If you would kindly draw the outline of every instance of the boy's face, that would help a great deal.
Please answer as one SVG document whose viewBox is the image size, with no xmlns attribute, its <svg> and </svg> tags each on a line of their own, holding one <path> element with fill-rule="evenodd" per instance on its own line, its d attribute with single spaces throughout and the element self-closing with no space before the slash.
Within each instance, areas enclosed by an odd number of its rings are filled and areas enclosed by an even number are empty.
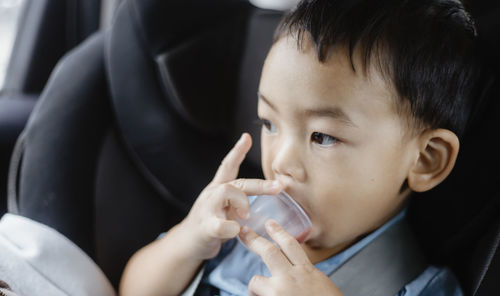
<svg viewBox="0 0 500 296">
<path fill-rule="evenodd" d="M 295 39 L 284 37 L 274 44 L 266 60 L 262 73 L 259 90 L 258 115 L 264 122 L 261 135 L 262 165 L 266 179 L 279 179 L 286 190 L 305 210 L 313 222 L 313 230 L 304 247 L 312 252 L 320 251 L 326 256 L 336 253 L 354 241 L 360 236 L 380 226 L 400 210 L 409 191 L 400 192 L 411 166 L 415 161 L 418 151 L 415 138 L 409 135 L 407 121 L 396 112 L 394 94 L 376 70 L 365 76 L 360 70 L 353 72 L 348 56 L 344 51 L 334 50 L 323 65 L 318 61 L 314 47 L 307 40 L 302 50 L 298 50 Z"/>
</svg>

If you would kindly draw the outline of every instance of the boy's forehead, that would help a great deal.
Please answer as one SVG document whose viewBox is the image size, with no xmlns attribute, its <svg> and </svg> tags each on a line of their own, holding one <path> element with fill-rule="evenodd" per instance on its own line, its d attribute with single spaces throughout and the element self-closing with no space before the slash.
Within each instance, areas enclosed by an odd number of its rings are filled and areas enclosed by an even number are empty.
<svg viewBox="0 0 500 296">
<path fill-rule="evenodd" d="M 310 118 L 322 118 L 327 117 L 341 122 L 346 125 L 353 127 L 358 127 L 344 111 L 341 107 L 335 106 L 336 105 L 331 106 L 327 104 L 315 104 L 313 103 L 309 106 L 305 106 L 301 108 L 296 108 L 295 112 L 299 117 Z M 276 112 L 286 112 L 286 108 L 282 108 L 285 110 L 280 110 L 273 102 L 260 92 L 258 92 L 258 98 L 265 104 Z"/>
<path fill-rule="evenodd" d="M 365 111 L 364 113 L 374 114 L 374 108 L 381 111 L 394 113 L 395 97 L 390 85 L 384 78 L 382 74 L 375 70 L 366 72 L 353 70 L 347 49 L 341 46 L 333 48 L 324 62 L 318 60 L 314 44 L 309 39 L 302 43 L 302 47 L 298 48 L 296 39 L 290 36 L 285 36 L 275 42 L 266 59 L 262 73 L 260 89 L 261 93 L 273 100 L 280 98 L 300 97 L 301 108 L 316 109 L 320 107 L 331 107 L 340 108 L 347 113 L 355 111 Z M 355 63 L 358 55 L 353 56 Z"/>
</svg>

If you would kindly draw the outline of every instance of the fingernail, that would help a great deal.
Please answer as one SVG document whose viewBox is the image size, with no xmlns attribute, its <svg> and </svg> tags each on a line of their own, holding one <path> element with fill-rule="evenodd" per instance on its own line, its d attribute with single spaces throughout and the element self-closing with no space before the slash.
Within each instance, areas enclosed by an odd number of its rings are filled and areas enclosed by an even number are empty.
<svg viewBox="0 0 500 296">
<path fill-rule="evenodd" d="M 281 183 L 277 180 L 276 180 L 272 182 L 271 188 L 273 189 L 277 189 L 281 187 Z"/>
<path fill-rule="evenodd" d="M 242 143 L 243 139 L 244 139 L 245 133 L 243 133 L 239 139 L 237 143 L 238 144 Z"/>
<path fill-rule="evenodd" d="M 272 220 L 268 220 L 266 223 L 266 226 L 268 230 L 273 232 L 277 231 L 279 226 L 276 221 Z"/>
<path fill-rule="evenodd" d="M 247 219 L 249 215 L 250 214 L 246 211 L 242 209 L 236 209 L 236 211 L 239 217 L 243 219 Z"/>
<path fill-rule="evenodd" d="M 247 237 L 249 230 L 250 229 L 246 226 L 245 226 L 241 228 L 240 231 L 239 235 L 243 242 L 247 241 Z"/>
</svg>

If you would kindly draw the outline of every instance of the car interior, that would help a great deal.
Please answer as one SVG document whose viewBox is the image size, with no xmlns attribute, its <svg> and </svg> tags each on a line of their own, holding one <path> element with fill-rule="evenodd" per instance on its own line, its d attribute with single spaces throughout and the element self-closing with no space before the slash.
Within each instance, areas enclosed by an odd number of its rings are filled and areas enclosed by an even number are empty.
<svg viewBox="0 0 500 296">
<path fill-rule="evenodd" d="M 110 1 L 88 0 L 72 1 L 26 0 L 5 84 L 0 96 L 0 214 L 7 212 L 24 216 L 53 227 L 79 246 L 96 262 L 116 288 L 126 262 L 134 252 L 180 221 L 201 191 L 210 181 L 223 157 L 244 130 L 252 135 L 255 144 L 241 167 L 240 176 L 261 178 L 259 143 L 260 126 L 256 124 L 257 90 L 261 69 L 276 27 L 285 11 L 245 0 L 118 0 Z M 460 155 L 451 176 L 442 184 L 429 192 L 416 194 L 409 207 L 409 222 L 430 262 L 449 266 L 457 276 L 467 295 L 498 295 L 500 288 L 500 190 L 496 183 L 500 178 L 500 156 L 496 149 L 500 109 L 500 84 L 498 80 L 500 40 L 498 36 L 500 5 L 493 1 L 471 1 L 465 3 L 475 19 L 480 38 L 481 52 L 491 62 L 484 78 L 484 91 L 478 101 L 479 107 L 461 143 Z"/>
</svg>

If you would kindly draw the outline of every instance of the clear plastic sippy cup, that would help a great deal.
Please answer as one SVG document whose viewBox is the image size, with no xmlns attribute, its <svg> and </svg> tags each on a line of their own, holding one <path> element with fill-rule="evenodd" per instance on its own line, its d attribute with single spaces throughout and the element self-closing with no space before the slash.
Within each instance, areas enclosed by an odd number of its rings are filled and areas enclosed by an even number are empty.
<svg viewBox="0 0 500 296">
<path fill-rule="evenodd" d="M 251 201 L 247 219 L 238 218 L 239 225 L 249 227 L 259 235 L 271 241 L 273 241 L 266 232 L 265 227 L 265 222 L 269 219 L 275 219 L 282 228 L 297 239 L 301 244 L 307 237 L 312 228 L 312 224 L 309 218 L 305 212 L 294 199 L 289 196 L 286 192 L 282 191 L 276 195 L 262 195 L 249 197 Z"/>
</svg>

